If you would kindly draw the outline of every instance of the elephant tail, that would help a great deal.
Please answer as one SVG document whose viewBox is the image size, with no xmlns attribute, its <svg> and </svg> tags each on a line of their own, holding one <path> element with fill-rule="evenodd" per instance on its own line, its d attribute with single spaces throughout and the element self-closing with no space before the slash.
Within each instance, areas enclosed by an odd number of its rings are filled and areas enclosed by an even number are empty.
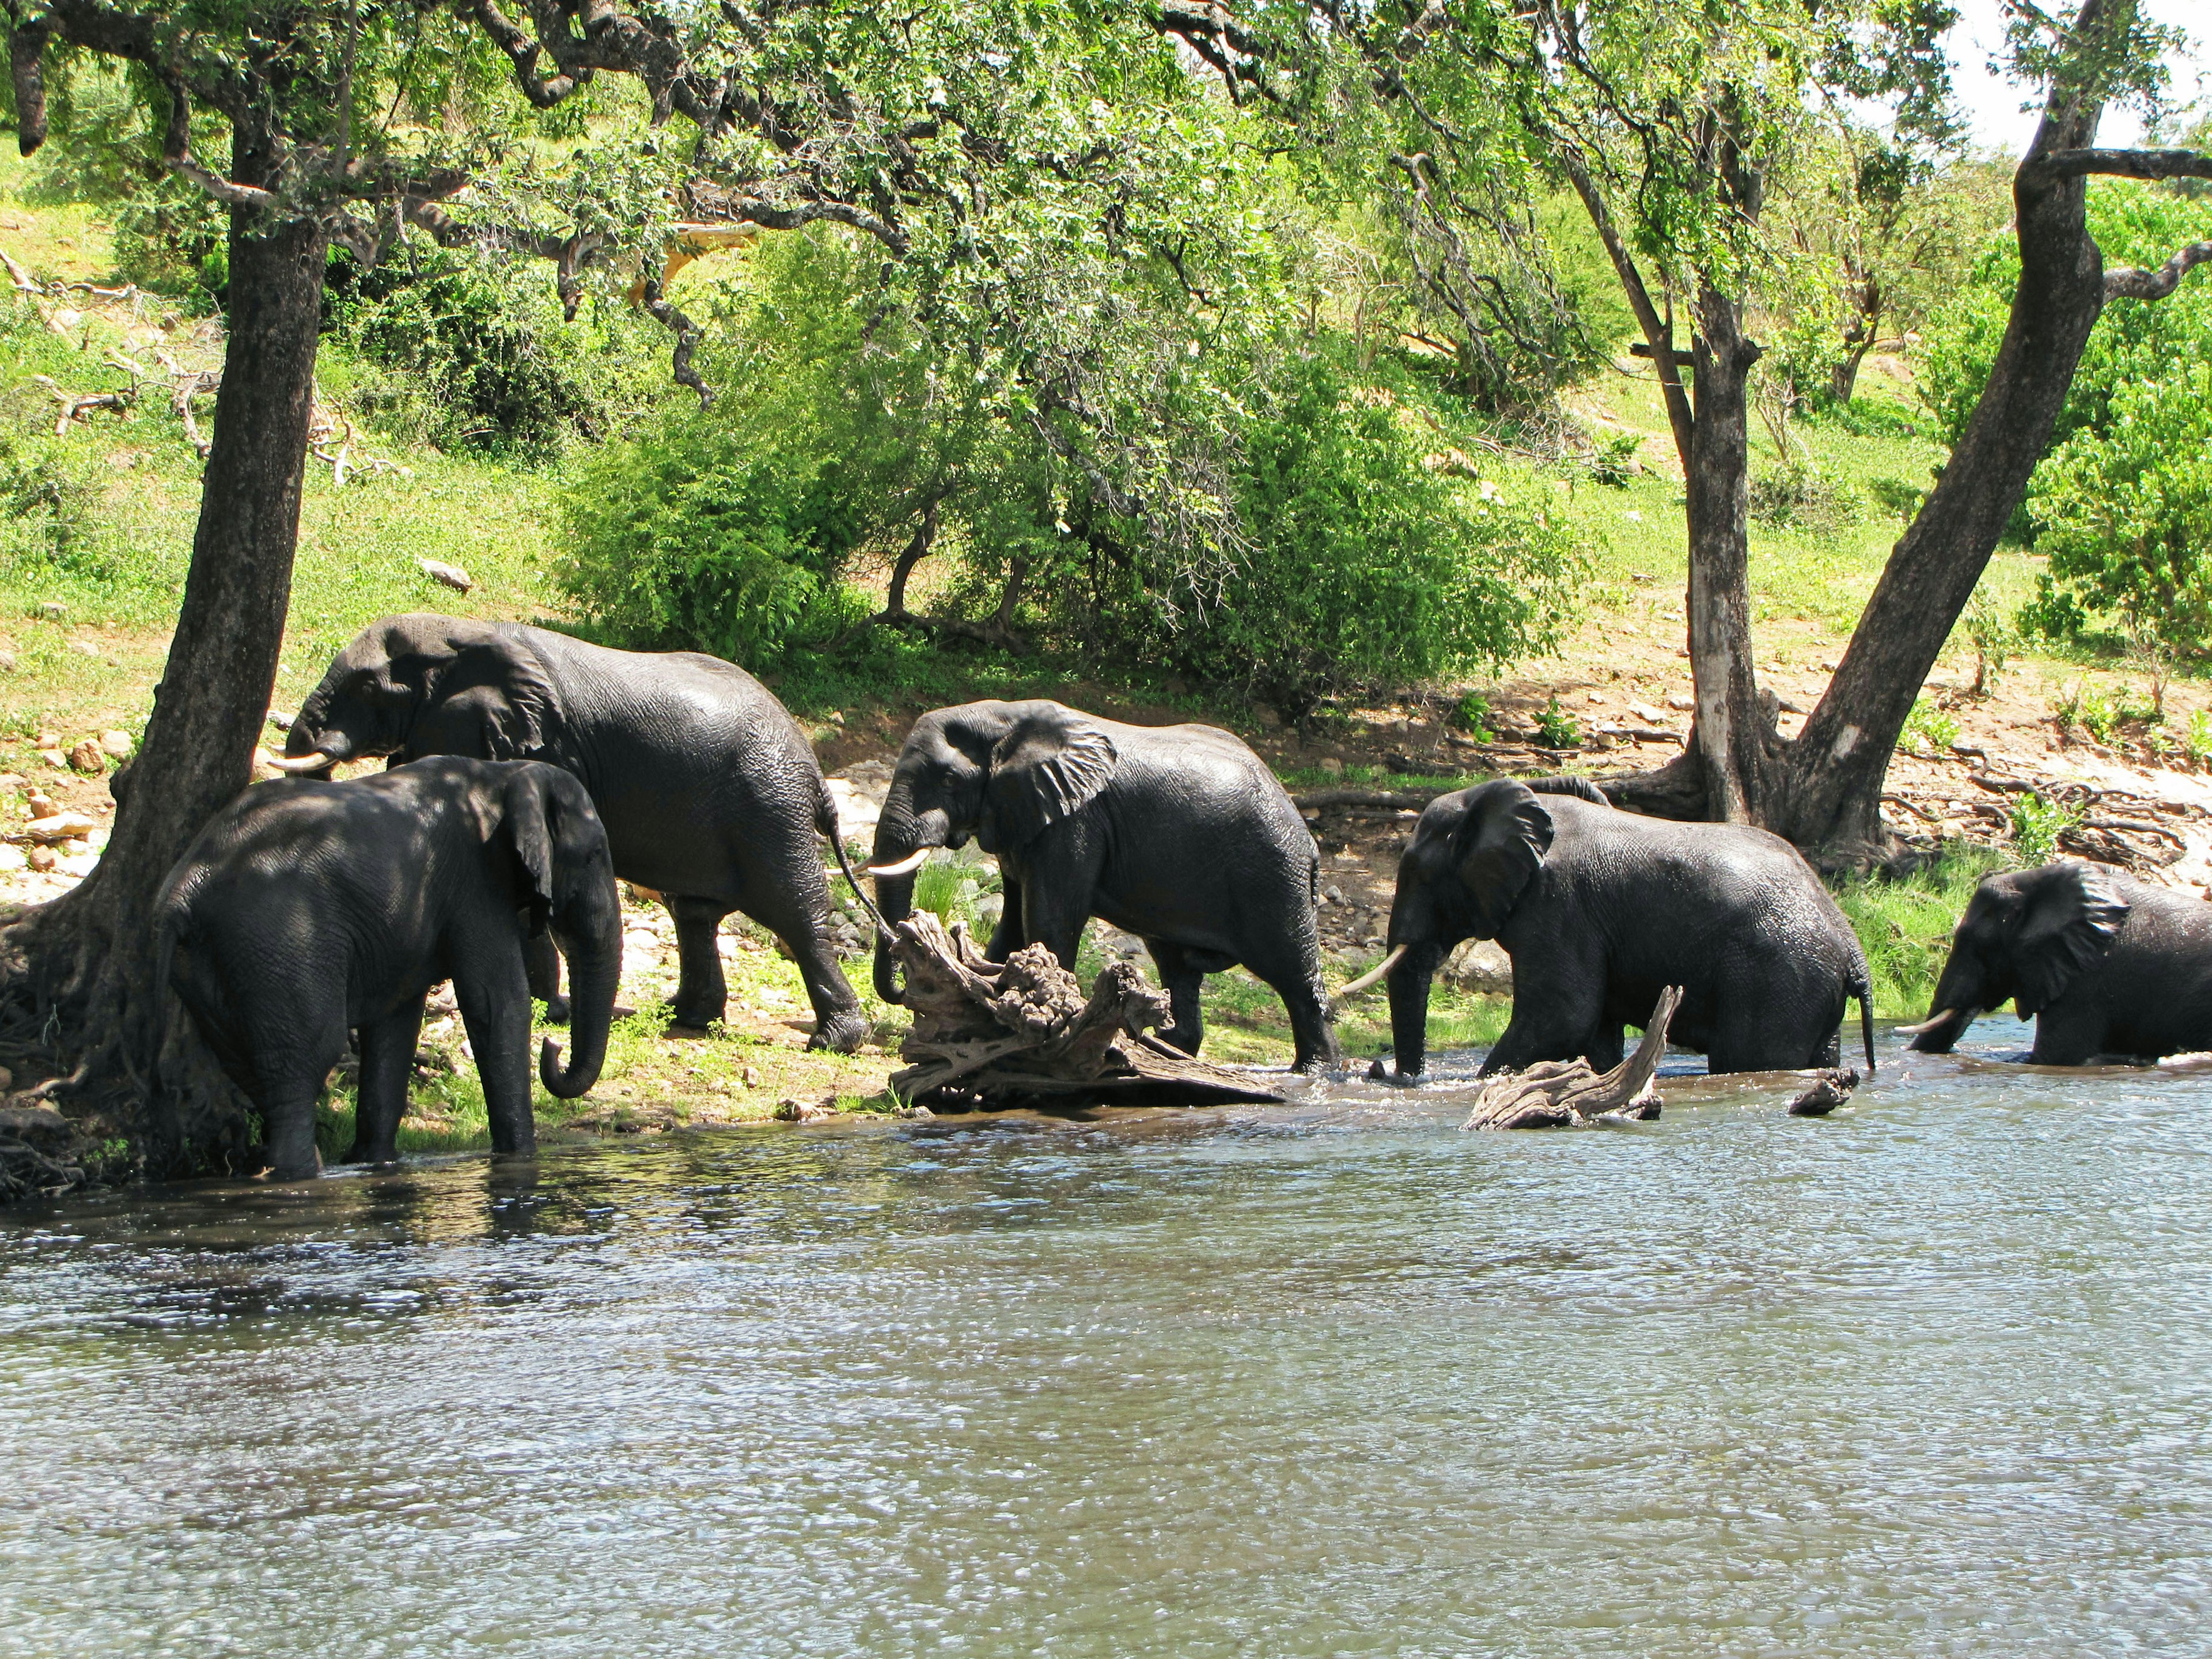
<svg viewBox="0 0 2212 1659">
<path fill-rule="evenodd" d="M 1863 1042 L 1869 1075 L 1872 1076 L 1876 1071 L 1874 1030 L 1869 984 L 1863 978 L 1851 989 L 1851 994 L 1857 1000 L 1860 1007 Z"/>
<path fill-rule="evenodd" d="M 880 939 L 890 939 L 891 933 L 866 890 L 859 881 L 842 839 L 836 805 L 825 780 L 820 780 L 816 810 L 816 829 L 829 841 L 837 864 L 855 896 L 872 920 Z"/>
<path fill-rule="evenodd" d="M 1595 783 L 1585 777 L 1560 775 L 1523 781 L 1531 793 L 1575 797 L 1601 806 L 1612 806 L 1613 803 Z"/>
</svg>

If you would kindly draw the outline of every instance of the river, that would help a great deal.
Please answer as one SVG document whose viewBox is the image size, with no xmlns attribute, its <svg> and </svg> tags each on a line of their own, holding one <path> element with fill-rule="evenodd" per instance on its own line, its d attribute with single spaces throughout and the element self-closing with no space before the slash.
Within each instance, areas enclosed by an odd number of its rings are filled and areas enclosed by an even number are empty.
<svg viewBox="0 0 2212 1659">
<path fill-rule="evenodd" d="M 1881 1079 L 1832 1119 L 1790 1119 L 1782 1085 L 1667 1074 L 1658 1121 L 1574 1132 L 1462 1134 L 1466 1085 L 1316 1090 L 1292 1105 L 1072 1121 L 1013 1118 L 720 1133 L 551 1152 L 520 1168 L 466 1157 L 284 1189 L 234 1184 L 126 1192 L 0 1224 L 0 1655 L 559 1656 L 2050 1655 L 2204 1648 L 2212 1619 L 2212 1090 L 2202 1078 L 2006 1066 L 2026 1030 L 1988 1018 L 1956 1057 L 1907 1056 L 1886 1036 Z"/>
</svg>

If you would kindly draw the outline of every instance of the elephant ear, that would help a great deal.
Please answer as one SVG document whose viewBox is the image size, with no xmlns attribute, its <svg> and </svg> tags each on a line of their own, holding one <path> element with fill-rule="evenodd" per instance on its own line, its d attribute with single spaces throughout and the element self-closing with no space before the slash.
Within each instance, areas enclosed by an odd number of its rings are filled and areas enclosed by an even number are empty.
<svg viewBox="0 0 2212 1659">
<path fill-rule="evenodd" d="M 1106 787 L 1118 763 L 1117 751 L 1109 735 L 1079 714 L 1054 702 L 1025 705 L 1009 731 L 993 748 L 976 840 L 984 850 L 994 853 L 1018 848 L 1092 799 Z"/>
<path fill-rule="evenodd" d="M 536 758 L 550 751 L 558 726 L 557 695 L 540 658 L 519 637 L 483 624 L 455 622 L 445 637 L 446 658 L 426 677 L 426 708 L 418 718 L 410 747 L 421 752 L 446 752 L 491 760 Z"/>
<path fill-rule="evenodd" d="M 479 810 L 478 819 L 487 841 L 503 834 L 526 876 L 530 892 L 529 905 L 533 929 L 543 927 L 554 902 L 559 809 L 545 777 L 554 769 L 530 766 L 513 769 L 490 811 Z"/>
<path fill-rule="evenodd" d="M 2018 987 L 2017 1005 L 2022 1018 L 2031 1017 L 2057 1001 L 2079 974 L 2091 968 L 2107 951 L 2130 912 L 2130 905 L 2119 894 L 2108 872 L 2086 863 L 2060 865 L 2028 899 L 2014 953 Z"/>
<path fill-rule="evenodd" d="M 1553 819 L 1536 793 L 1520 783 L 1503 782 L 1480 787 L 1469 798 L 1468 812 L 1452 834 L 1457 872 L 1473 904 L 1480 930 L 1477 937 L 1494 937 L 1543 863 L 1555 836 Z"/>
</svg>

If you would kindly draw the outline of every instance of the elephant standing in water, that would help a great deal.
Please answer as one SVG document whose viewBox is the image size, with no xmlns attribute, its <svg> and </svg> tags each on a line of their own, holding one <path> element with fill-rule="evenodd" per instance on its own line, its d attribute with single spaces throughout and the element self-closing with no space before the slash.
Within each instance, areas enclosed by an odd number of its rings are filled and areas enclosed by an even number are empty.
<svg viewBox="0 0 2212 1659">
<path fill-rule="evenodd" d="M 2212 905 L 2191 895 L 2144 884 L 2112 869 L 2069 860 L 1984 878 L 1958 925 L 1927 1022 L 1913 1029 L 1915 1050 L 1948 1053 L 1978 1015 L 2014 998 L 2019 1016 L 2037 1021 L 2031 1063 L 2074 1066 L 2101 1055 L 2147 1059 L 2212 1048 Z"/>
<path fill-rule="evenodd" d="M 1846 998 L 1858 997 L 1868 1066 L 1874 1065 L 1868 969 L 1853 930 L 1802 855 L 1780 837 L 1750 827 L 1659 821 L 1615 809 L 1586 781 L 1551 778 L 1531 786 L 1504 779 L 1439 798 L 1425 810 L 1401 863 L 1383 963 L 1344 993 L 1388 979 L 1397 1074 L 1410 1079 L 1424 1070 L 1429 983 L 1450 948 L 1465 939 L 1496 939 L 1514 964 L 1514 1015 L 1482 1073 L 1581 1057 L 1601 1071 L 1621 1062 L 1624 1024 L 1644 1025 L 1665 987 L 1685 990 L 1668 1039 L 1705 1053 L 1713 1073 L 1835 1066 Z"/>
<path fill-rule="evenodd" d="M 1297 1067 L 1335 1065 L 1339 1054 L 1322 982 L 1316 913 L 1319 852 L 1297 811 L 1266 764 L 1231 733 L 1200 725 L 1141 728 L 1093 717 L 1050 701 L 979 702 L 930 712 L 917 721 L 902 749 L 878 823 L 873 857 L 883 916 L 894 924 L 910 914 L 915 872 L 930 848 L 976 842 L 1000 860 L 1006 908 L 986 952 L 995 962 L 1036 941 L 1072 967 L 1085 921 L 1094 915 L 1144 939 L 1170 999 L 1173 1023 L 1162 1037 L 1194 1054 L 1203 1039 L 1199 997 L 1204 975 L 1242 963 L 1282 998 L 1292 1025 Z M 895 1003 L 901 995 L 895 962 L 879 940 L 874 969 L 878 994 Z"/>
<path fill-rule="evenodd" d="M 830 904 L 817 834 L 836 844 L 836 813 L 810 744 L 777 699 L 744 670 L 705 654 L 623 653 L 534 628 L 413 613 L 372 623 L 339 653 L 295 719 L 287 744 L 287 770 L 325 773 L 331 763 L 384 755 L 404 761 L 431 754 L 542 760 L 568 770 L 585 784 L 606 827 L 617 876 L 662 893 L 676 920 L 681 969 L 672 1014 L 677 1025 L 701 1028 L 722 1017 L 727 999 L 717 935 L 724 916 L 737 909 L 780 936 L 799 964 L 817 1019 L 811 1046 L 848 1052 L 866 1038 L 867 1026 L 830 939 Z M 550 963 L 540 963 L 538 991 L 551 1000 Z"/>
<path fill-rule="evenodd" d="M 207 824 L 167 878 L 156 910 L 159 981 L 173 984 L 217 1059 L 260 1111 L 270 1164 L 280 1180 L 315 1174 L 314 1104 L 352 1030 L 359 1032 L 361 1065 L 356 1142 L 347 1161 L 392 1161 L 429 988 L 450 978 L 482 1080 L 495 1152 L 527 1152 L 535 1144 L 528 1073 L 532 1012 L 525 962 L 526 939 L 549 928 L 568 953 L 574 977 L 574 1057 L 564 1070 L 550 1039 L 540 1055 L 540 1080 L 557 1097 L 581 1096 L 596 1081 L 605 1051 L 623 948 L 620 910 L 605 830 L 580 781 L 553 767 L 438 757 L 349 782 L 264 783 L 250 788 Z"/>
</svg>

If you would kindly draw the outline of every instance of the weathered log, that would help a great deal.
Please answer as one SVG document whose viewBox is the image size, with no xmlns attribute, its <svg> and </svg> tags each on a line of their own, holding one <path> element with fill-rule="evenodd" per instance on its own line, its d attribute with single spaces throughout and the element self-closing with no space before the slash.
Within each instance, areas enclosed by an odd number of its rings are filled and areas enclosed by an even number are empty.
<svg viewBox="0 0 2212 1659">
<path fill-rule="evenodd" d="M 1002 964 L 989 962 L 958 923 L 948 933 L 933 914 L 920 911 L 892 929 L 892 951 L 905 971 L 906 998 L 915 1022 L 900 1051 L 907 1065 L 889 1080 L 901 1099 L 943 1108 L 1066 1104 L 1076 1098 L 1111 1104 L 1202 1104 L 1282 1100 L 1246 1075 L 1198 1060 L 1149 1034 L 1170 1018 L 1167 997 L 1148 987 L 1134 964 L 1117 961 L 1101 972 L 1087 1000 L 1075 979 L 1042 944 L 1023 947 Z"/>
<path fill-rule="evenodd" d="M 1847 1101 L 1862 1079 L 1856 1069 L 1830 1070 L 1820 1073 L 1814 1084 L 1793 1100 L 1788 1109 L 1789 1115 L 1802 1116 L 1826 1116 Z"/>
<path fill-rule="evenodd" d="M 1664 1051 L 1667 1030 L 1683 997 L 1680 987 L 1662 991 L 1638 1048 L 1619 1066 L 1600 1075 L 1583 1060 L 1541 1062 L 1522 1072 L 1502 1072 L 1483 1083 L 1463 1127 L 1468 1129 L 1551 1127 L 1583 1123 L 1609 1116 L 1650 1119 L 1659 1116 L 1662 1102 L 1650 1083 Z"/>
</svg>

